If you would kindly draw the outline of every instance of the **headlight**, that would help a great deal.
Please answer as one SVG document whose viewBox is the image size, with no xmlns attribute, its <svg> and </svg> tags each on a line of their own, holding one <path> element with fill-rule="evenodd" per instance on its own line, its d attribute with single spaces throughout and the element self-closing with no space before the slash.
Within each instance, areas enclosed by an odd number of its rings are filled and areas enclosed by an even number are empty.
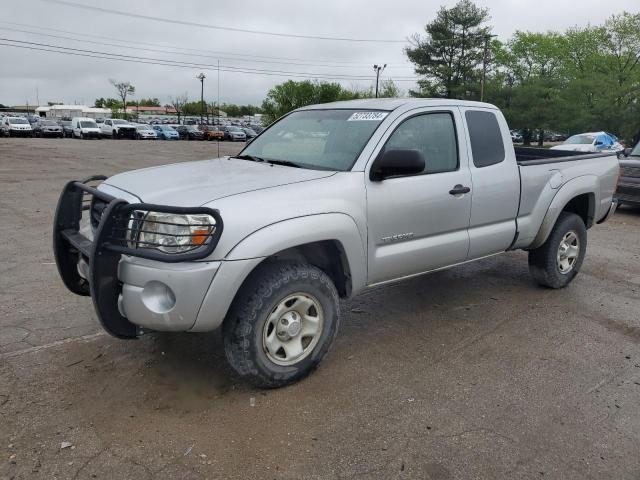
<svg viewBox="0 0 640 480">
<path fill-rule="evenodd" d="M 129 235 L 128 242 L 130 247 L 156 249 L 169 254 L 184 253 L 194 250 L 206 244 L 211 238 L 215 230 L 215 219 L 208 215 L 187 215 L 153 212 L 134 211 L 129 222 Z"/>
</svg>

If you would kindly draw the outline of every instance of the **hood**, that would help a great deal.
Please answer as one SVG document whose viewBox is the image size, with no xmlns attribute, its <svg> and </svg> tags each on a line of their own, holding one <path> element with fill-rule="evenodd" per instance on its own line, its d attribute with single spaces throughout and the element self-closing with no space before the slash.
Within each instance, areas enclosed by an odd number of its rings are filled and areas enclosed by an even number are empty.
<svg viewBox="0 0 640 480">
<path fill-rule="evenodd" d="M 219 159 L 181 163 L 132 171 L 116 175 L 107 179 L 104 183 L 136 196 L 143 202 L 176 206 L 200 206 L 212 201 L 233 195 L 328 177 L 336 173 L 331 171 L 323 171 L 281 166 L 223 157 Z"/>
</svg>

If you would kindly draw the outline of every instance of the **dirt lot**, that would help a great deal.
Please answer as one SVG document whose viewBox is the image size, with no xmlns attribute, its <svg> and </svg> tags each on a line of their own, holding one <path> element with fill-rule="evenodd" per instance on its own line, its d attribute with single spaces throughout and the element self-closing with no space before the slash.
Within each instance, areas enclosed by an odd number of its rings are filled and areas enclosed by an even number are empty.
<svg viewBox="0 0 640 480">
<path fill-rule="evenodd" d="M 640 479 L 640 210 L 622 209 L 609 223 L 590 231 L 588 255 L 579 278 L 562 292 L 537 288 L 528 275 L 525 252 L 514 252 L 455 269 L 372 290 L 344 304 L 344 323 L 334 348 L 319 370 L 305 381 L 283 390 L 258 391 L 241 384 L 226 365 L 219 334 L 151 334 L 138 341 L 119 341 L 103 334 L 95 319 L 90 300 L 67 292 L 58 278 L 51 251 L 50 229 L 57 196 L 65 181 L 95 173 L 110 174 L 139 167 L 216 156 L 215 143 L 0 139 L 0 478 L 180 478 L 189 479 L 318 478 Z M 221 144 L 222 153 L 238 150 L 238 145 Z"/>
</svg>

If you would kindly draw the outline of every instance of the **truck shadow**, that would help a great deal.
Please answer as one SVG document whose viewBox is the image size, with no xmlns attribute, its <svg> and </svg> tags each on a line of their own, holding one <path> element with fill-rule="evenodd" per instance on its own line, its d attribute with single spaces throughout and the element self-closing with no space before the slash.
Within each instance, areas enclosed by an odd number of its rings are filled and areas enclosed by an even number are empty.
<svg viewBox="0 0 640 480">
<path fill-rule="evenodd" d="M 338 365 L 354 355 L 367 355 L 372 349 L 385 348 L 404 342 L 407 335 L 427 340 L 418 347 L 426 351 L 433 347 L 430 337 L 434 329 L 462 328 L 472 325 L 474 329 L 481 328 L 483 323 L 490 324 L 493 320 L 493 312 L 510 308 L 509 296 L 529 295 L 538 290 L 528 274 L 525 253 L 513 252 L 508 254 L 392 284 L 373 288 L 352 299 L 341 302 L 342 318 L 341 330 L 328 359 L 332 367 L 343 368 Z M 211 401 L 232 391 L 240 392 L 253 390 L 227 365 L 221 331 L 202 334 L 152 333 L 147 340 L 152 346 L 147 357 L 149 381 L 172 397 L 171 392 L 182 392 Z M 384 332 L 385 342 L 381 345 L 377 339 L 380 332 Z"/>
</svg>

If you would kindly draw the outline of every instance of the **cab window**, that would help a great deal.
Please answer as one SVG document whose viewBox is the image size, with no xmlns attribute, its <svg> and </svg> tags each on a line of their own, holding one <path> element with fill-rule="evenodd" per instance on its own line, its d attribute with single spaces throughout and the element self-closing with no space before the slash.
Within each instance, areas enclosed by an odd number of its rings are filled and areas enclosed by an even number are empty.
<svg viewBox="0 0 640 480">
<path fill-rule="evenodd" d="M 480 168 L 485 167 L 500 163 L 505 159 L 505 153 L 504 144 L 501 131 L 496 116 L 493 112 L 468 110 L 465 114 L 468 128 L 474 166 Z"/>
<path fill-rule="evenodd" d="M 425 162 L 425 168 L 422 174 L 429 174 L 453 171 L 457 170 L 459 166 L 455 124 L 452 114 L 448 112 L 434 112 L 411 117 L 399 125 L 389 138 L 383 150 L 406 149 L 419 150 L 423 155 Z"/>
</svg>

